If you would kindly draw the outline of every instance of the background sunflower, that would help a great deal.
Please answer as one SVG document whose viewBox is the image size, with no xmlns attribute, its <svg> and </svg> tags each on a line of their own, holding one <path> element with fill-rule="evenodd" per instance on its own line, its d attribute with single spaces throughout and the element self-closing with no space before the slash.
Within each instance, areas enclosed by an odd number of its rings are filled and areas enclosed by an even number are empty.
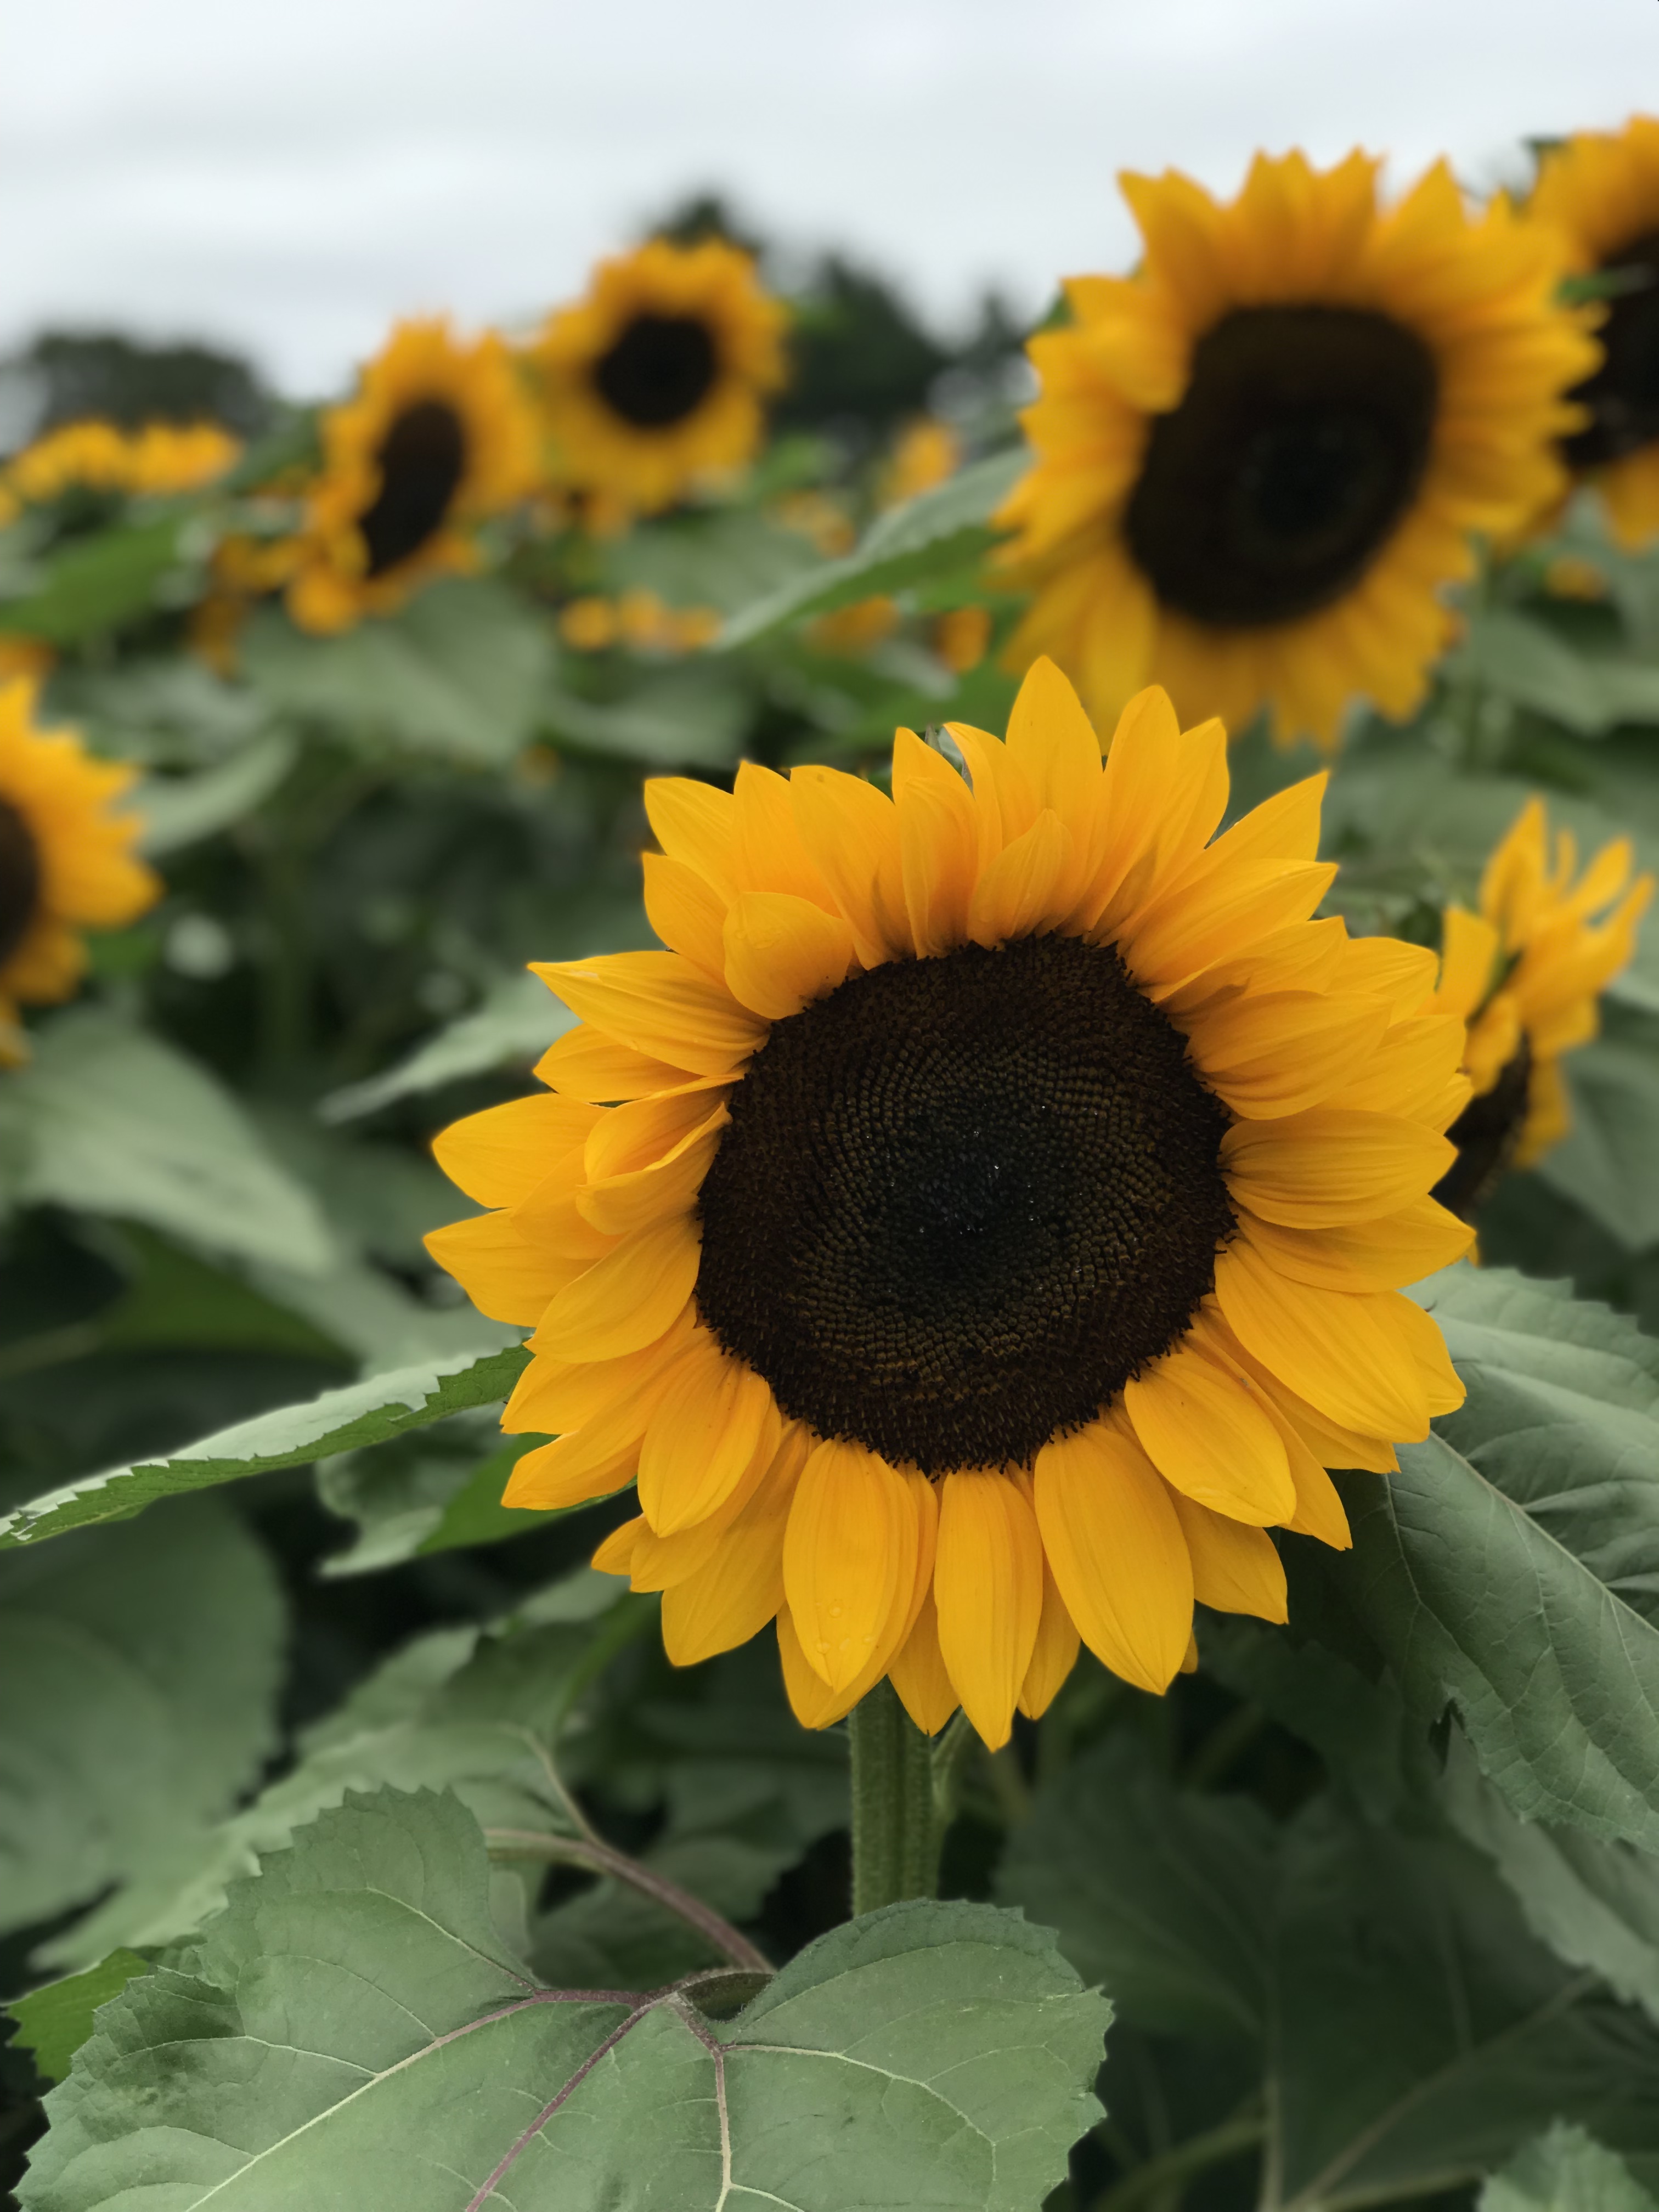
<svg viewBox="0 0 1659 2212">
<path fill-rule="evenodd" d="M 529 351 L 540 384 L 556 478 L 574 486 L 609 492 L 645 514 L 665 507 L 697 481 L 738 469 L 754 455 L 763 434 L 763 398 L 784 383 L 783 308 L 760 287 L 750 254 L 717 238 L 682 247 L 661 238 L 599 265 L 585 299 L 556 313 Z"/>
<path fill-rule="evenodd" d="M 1016 534 L 1006 557 L 1036 592 L 1009 650 L 1018 663 L 1048 651 L 1074 677 L 1096 714 L 1109 716 L 1148 679 L 1166 684 L 1185 719 L 1218 713 L 1237 731 L 1265 707 L 1277 734 L 1335 744 L 1346 708 L 1363 695 L 1397 718 L 1412 713 L 1453 622 L 1442 588 L 1472 572 L 1471 533 L 1504 534 L 1524 522 L 1561 479 L 1550 440 L 1572 423 L 1563 394 L 1595 362 L 1588 338 L 1553 299 L 1559 257 L 1543 229 L 1522 227 L 1502 200 L 1472 216 L 1445 166 L 1435 167 L 1392 210 L 1378 205 L 1376 162 L 1358 153 L 1322 173 L 1299 155 L 1256 158 L 1238 198 L 1223 204 L 1185 177 L 1124 177 L 1145 253 L 1131 278 L 1079 277 L 1064 287 L 1070 320 L 1030 342 L 1042 394 L 1023 417 L 1037 462 L 1000 517 Z"/>
<path fill-rule="evenodd" d="M 321 427 L 323 471 L 308 495 L 301 551 L 287 601 L 295 623 L 314 632 L 337 631 L 399 605 L 422 580 L 442 572 L 466 572 L 477 563 L 471 533 L 478 521 L 509 508 L 528 495 L 538 477 L 533 420 L 507 349 L 492 333 L 463 345 L 442 320 L 403 323 L 362 373 L 356 395 L 349 404 L 326 411 Z"/>
</svg>

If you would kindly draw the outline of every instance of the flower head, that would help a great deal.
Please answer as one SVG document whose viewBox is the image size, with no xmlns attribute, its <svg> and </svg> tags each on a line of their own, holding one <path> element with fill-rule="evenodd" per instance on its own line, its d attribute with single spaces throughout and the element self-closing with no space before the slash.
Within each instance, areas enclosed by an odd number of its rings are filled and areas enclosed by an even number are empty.
<svg viewBox="0 0 1659 2212">
<path fill-rule="evenodd" d="M 1239 198 L 1224 205 L 1180 174 L 1122 180 L 1145 244 L 1141 266 L 1127 281 L 1085 276 L 1066 286 L 1072 322 L 1030 343 L 1042 392 L 1024 418 L 1037 462 L 1000 517 L 1018 532 L 1006 556 L 1037 594 L 1012 647 L 1018 662 L 1048 652 L 1073 676 L 1097 715 L 1111 715 L 1149 679 L 1167 686 L 1182 717 L 1218 713 L 1237 730 L 1265 706 L 1278 735 L 1335 743 L 1346 705 L 1363 694 L 1393 715 L 1410 713 L 1452 625 L 1440 588 L 1472 572 L 1471 533 L 1516 530 L 1564 482 L 1551 441 L 1576 420 L 1563 394 L 1595 364 L 1591 341 L 1554 296 L 1560 252 L 1547 231 L 1519 223 L 1502 200 L 1472 216 L 1443 164 L 1391 210 L 1378 206 L 1375 162 L 1357 153 L 1324 173 L 1298 155 L 1256 160 Z"/>
<path fill-rule="evenodd" d="M 733 793 L 679 779 L 647 785 L 647 908 L 665 949 L 539 969 L 580 1019 L 539 1065 L 545 1091 L 458 1122 L 434 1146 L 445 1170 L 490 1212 L 434 1234 L 429 1247 L 488 1314 L 536 1329 L 505 1425 L 557 1437 L 517 1462 L 509 1503 L 563 1507 L 637 1482 L 640 1514 L 604 1547 L 599 1563 L 661 1591 L 670 1656 L 688 1662 L 742 1642 L 775 1618 L 791 1698 L 809 1724 L 836 1719 L 884 1674 L 929 1730 L 960 1702 L 988 1743 L 1006 1739 L 1015 1707 L 1041 1711 L 1085 1642 L 1129 1681 L 1161 1692 L 1189 1652 L 1194 1601 L 1283 1619 L 1285 1583 L 1268 1526 L 1349 1541 L 1328 1467 L 1392 1468 L 1392 1447 L 1462 1397 L 1435 1324 L 1397 1289 L 1458 1255 L 1469 1233 L 1427 1195 L 1454 1157 L 1443 1133 L 1468 1097 L 1460 1022 L 1419 1011 L 1436 971 L 1432 954 L 1310 919 L 1334 872 L 1316 859 L 1322 777 L 1281 793 L 1217 837 L 1229 793 L 1224 731 L 1215 722 L 1182 734 L 1161 691 L 1131 702 L 1106 755 L 1065 678 L 1040 660 L 1020 690 L 1006 738 L 952 725 L 956 760 L 900 731 L 891 791 L 830 769 L 740 768 Z"/>
</svg>

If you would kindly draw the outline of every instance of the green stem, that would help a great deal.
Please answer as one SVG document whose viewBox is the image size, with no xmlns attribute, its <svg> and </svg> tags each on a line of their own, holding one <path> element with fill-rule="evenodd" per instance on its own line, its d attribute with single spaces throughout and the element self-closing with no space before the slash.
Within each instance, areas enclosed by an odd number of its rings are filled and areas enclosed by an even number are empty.
<svg viewBox="0 0 1659 2212">
<path fill-rule="evenodd" d="M 857 1917 L 905 1899 L 937 1895 L 940 1849 L 948 1815 L 936 1784 L 933 1745 L 911 1722 L 890 1683 L 883 1680 L 854 1710 L 850 1717 L 854 1916 Z"/>
</svg>

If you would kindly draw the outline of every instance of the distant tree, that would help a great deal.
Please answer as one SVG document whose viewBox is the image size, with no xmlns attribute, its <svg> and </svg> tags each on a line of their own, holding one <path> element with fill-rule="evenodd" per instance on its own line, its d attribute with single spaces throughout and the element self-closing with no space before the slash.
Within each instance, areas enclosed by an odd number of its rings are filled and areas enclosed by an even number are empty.
<svg viewBox="0 0 1659 2212">
<path fill-rule="evenodd" d="M 271 402 L 252 368 L 237 356 L 198 343 L 152 344 L 112 331 L 71 332 L 52 331 L 40 335 L 13 364 L 37 386 L 42 398 L 35 432 L 90 416 L 102 416 L 130 427 L 151 420 L 191 421 L 210 418 L 247 435 L 258 430 L 269 417 Z"/>
</svg>

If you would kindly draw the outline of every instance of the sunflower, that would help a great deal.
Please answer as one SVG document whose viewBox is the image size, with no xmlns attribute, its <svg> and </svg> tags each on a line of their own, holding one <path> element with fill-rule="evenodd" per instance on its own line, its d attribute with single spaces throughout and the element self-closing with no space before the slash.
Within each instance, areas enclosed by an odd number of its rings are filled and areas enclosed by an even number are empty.
<svg viewBox="0 0 1659 2212">
<path fill-rule="evenodd" d="M 734 471 L 750 459 L 763 434 L 763 396 L 784 382 L 783 309 L 760 286 L 750 255 L 719 240 L 684 247 L 659 239 L 598 266 L 586 299 L 556 313 L 531 349 L 556 456 L 554 471 L 563 482 L 616 495 L 641 513 L 665 508 L 701 477 Z"/>
<path fill-rule="evenodd" d="M 1304 733 L 1332 746 L 1348 702 L 1363 694 L 1397 717 L 1411 712 L 1453 623 L 1440 588 L 1472 571 L 1471 532 L 1504 533 L 1522 525 L 1564 480 L 1551 441 L 1577 420 L 1562 395 L 1594 365 L 1594 346 L 1572 314 L 1554 304 L 1559 251 L 1544 228 L 1521 224 L 1503 200 L 1471 216 L 1443 164 L 1390 210 L 1378 206 L 1376 163 L 1357 152 L 1328 173 L 1316 172 L 1301 155 L 1256 159 L 1238 199 L 1224 206 L 1184 176 L 1123 178 L 1146 251 L 1133 278 L 1077 278 L 1066 286 L 1072 321 L 1030 342 L 1042 391 L 1023 418 L 1037 459 L 999 518 L 1018 533 L 1004 556 L 1036 594 L 1011 648 L 1015 665 L 1048 652 L 1072 673 L 1097 715 L 1109 715 L 1149 679 L 1166 685 L 1183 717 L 1218 713 L 1237 729 L 1265 706 L 1281 739 Z"/>
<path fill-rule="evenodd" d="M 1508 1168 L 1532 1166 L 1566 1133 L 1571 1117 L 1560 1058 L 1598 1033 L 1598 994 L 1632 957 L 1639 921 L 1654 890 L 1651 875 L 1632 876 L 1632 850 L 1628 838 L 1611 841 L 1574 882 L 1577 848 L 1570 832 L 1559 832 L 1553 858 L 1545 808 L 1534 796 L 1492 854 L 1481 878 L 1479 914 L 1455 906 L 1446 910 L 1440 985 L 1425 1011 L 1453 1016 L 1468 1024 L 1464 1065 L 1474 1094 L 1449 1132 L 1458 1157 L 1434 1194 L 1459 1214 L 1470 1218 Z"/>
<path fill-rule="evenodd" d="M 519 1461 L 507 1502 L 550 1510 L 637 1486 L 640 1513 L 603 1546 L 597 1564 L 661 1591 L 669 1656 L 686 1664 L 742 1643 L 775 1619 L 792 1703 L 810 1726 L 835 1721 L 884 1674 L 929 1732 L 960 1703 L 988 1744 L 1006 1740 L 1014 1709 L 1041 1712 L 1085 1642 L 1127 1680 L 1162 1692 L 1190 1650 L 1194 1601 L 1284 1620 L 1286 1585 L 1269 1525 L 1349 1542 L 1329 1467 L 1393 1468 L 1392 1446 L 1462 1399 L 1435 1324 L 1395 1288 L 1458 1256 L 1470 1233 L 1427 1195 L 1454 1156 L 1443 1134 L 1468 1097 L 1460 1022 L 1417 1011 L 1435 978 L 1431 953 L 1309 919 L 1334 872 L 1315 860 L 1322 777 L 1272 799 L 1212 842 L 1228 798 L 1224 731 L 1214 721 L 1182 736 L 1165 695 L 1148 690 L 1126 708 L 1107 759 L 1066 679 L 1042 660 L 1026 677 L 1005 741 L 961 725 L 950 732 L 972 780 L 908 731 L 895 738 L 892 793 L 831 769 L 739 768 L 733 793 L 676 778 L 647 784 L 647 908 L 667 949 L 539 968 L 580 1020 L 538 1065 L 545 1092 L 468 1117 L 436 1139 L 440 1164 L 488 1212 L 434 1233 L 428 1246 L 485 1313 L 536 1330 L 504 1426 L 556 1436 Z"/>
<path fill-rule="evenodd" d="M 493 333 L 463 345 L 442 320 L 400 323 L 380 355 L 363 370 L 356 398 L 323 417 L 323 471 L 310 494 L 300 566 L 287 595 L 289 611 L 301 627 L 319 634 L 343 630 L 364 616 L 393 611 L 420 583 L 438 574 L 468 570 L 477 564 L 472 526 L 527 497 L 536 481 L 538 459 L 533 416 L 508 352 Z"/>
<path fill-rule="evenodd" d="M 24 505 L 46 503 L 72 490 L 159 496 L 199 489 L 227 473 L 241 454 L 241 443 L 220 426 L 206 422 L 186 425 L 153 422 L 133 432 L 96 418 L 64 425 L 46 434 L 17 455 L 5 471 L 5 489 Z"/>
<path fill-rule="evenodd" d="M 1637 550 L 1659 534 L 1659 120 L 1638 116 L 1618 133 L 1578 133 L 1546 153 L 1527 211 L 1530 218 L 1553 229 L 1563 241 L 1568 269 L 1576 275 L 1596 272 L 1618 279 L 1599 331 L 1601 362 L 1571 396 L 1588 411 L 1588 421 L 1564 442 L 1564 454 L 1574 475 L 1588 479 L 1600 491 L 1616 539 Z"/>
<path fill-rule="evenodd" d="M 71 995 L 88 964 L 82 928 L 118 927 L 130 922 L 155 902 L 161 887 L 154 873 L 131 852 L 143 823 L 113 805 L 136 779 L 135 769 L 90 759 L 71 731 L 39 731 L 33 723 L 34 685 L 24 678 L 0 683 L 0 1060 L 12 1065 L 27 1055 L 18 1006 L 59 1001 Z"/>
</svg>

